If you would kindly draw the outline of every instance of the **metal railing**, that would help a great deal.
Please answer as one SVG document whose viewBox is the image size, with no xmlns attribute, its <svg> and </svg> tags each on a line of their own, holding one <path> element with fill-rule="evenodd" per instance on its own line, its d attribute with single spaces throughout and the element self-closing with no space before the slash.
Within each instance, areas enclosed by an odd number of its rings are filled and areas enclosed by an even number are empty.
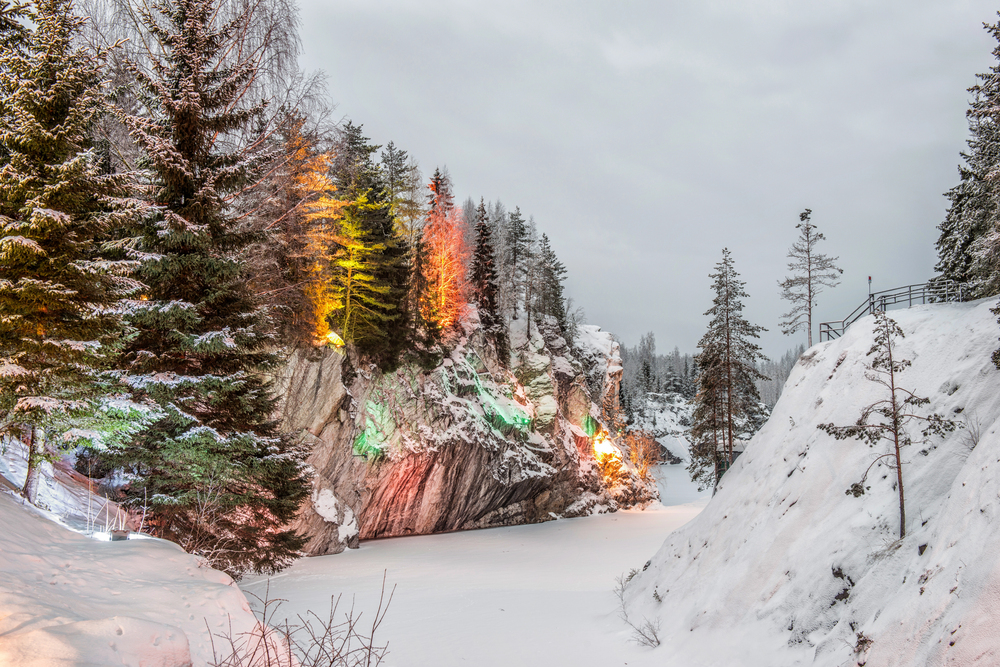
<svg viewBox="0 0 1000 667">
<path fill-rule="evenodd" d="M 911 307 L 918 304 L 964 301 L 965 294 L 962 285 L 949 280 L 938 280 L 920 284 L 910 285 L 873 293 L 847 317 L 839 321 L 824 322 L 819 325 L 819 342 L 832 340 L 843 335 L 848 327 L 859 319 L 874 312 L 885 311 L 893 306 Z"/>
</svg>

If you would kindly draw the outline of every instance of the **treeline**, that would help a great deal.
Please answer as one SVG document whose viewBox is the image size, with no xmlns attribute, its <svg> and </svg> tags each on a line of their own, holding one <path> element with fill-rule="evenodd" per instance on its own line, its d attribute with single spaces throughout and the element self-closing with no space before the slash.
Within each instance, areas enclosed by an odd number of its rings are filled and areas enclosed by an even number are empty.
<svg viewBox="0 0 1000 667">
<path fill-rule="evenodd" d="M 687 353 L 682 354 L 676 346 L 669 354 L 656 354 L 654 332 L 649 332 L 640 339 L 640 343 L 632 348 L 621 344 L 620 348 L 623 365 L 623 377 L 620 401 L 628 423 L 632 423 L 637 415 L 644 409 L 647 394 L 673 393 L 680 395 L 689 400 L 695 398 L 698 367 L 694 357 Z M 755 381 L 760 400 L 768 410 L 773 408 L 792 369 L 806 348 L 803 343 L 789 350 L 778 360 L 765 359 L 757 361 L 756 370 L 764 377 Z"/>
<path fill-rule="evenodd" d="M 574 330 L 563 293 L 564 267 L 532 220 L 495 202 L 456 206 L 447 170 L 436 169 L 426 187 L 415 159 L 393 144 L 375 145 L 355 123 L 333 124 L 321 80 L 299 72 L 296 7 L 282 0 L 121 0 L 92 5 L 83 19 L 68 0 L 39 0 L 32 4 L 0 0 L 0 428 L 28 446 L 27 498 L 38 500 L 38 466 L 70 448 L 87 447 L 89 471 L 119 471 L 121 500 L 141 510 L 148 530 L 205 557 L 233 574 L 274 571 L 291 562 L 303 539 L 285 528 L 310 489 L 304 449 L 277 429 L 273 380 L 289 345 L 345 345 L 348 354 L 388 369 L 406 359 L 431 360 L 472 303 L 502 363 L 506 363 L 510 321 L 553 317 L 569 338 Z"/>
<path fill-rule="evenodd" d="M 696 368 L 691 354 L 681 354 L 678 348 L 667 354 L 657 354 L 656 349 L 655 338 L 652 331 L 641 337 L 639 344 L 633 347 L 620 345 L 620 351 L 623 367 L 620 402 L 628 424 L 633 423 L 637 415 L 645 410 L 647 394 L 676 393 L 688 399 L 693 399 L 695 390 Z"/>
</svg>

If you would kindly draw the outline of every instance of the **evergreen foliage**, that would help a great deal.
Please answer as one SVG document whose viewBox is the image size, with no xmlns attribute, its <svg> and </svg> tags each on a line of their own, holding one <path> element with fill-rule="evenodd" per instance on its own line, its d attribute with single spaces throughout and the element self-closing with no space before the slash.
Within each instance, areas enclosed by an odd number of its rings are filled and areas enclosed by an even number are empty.
<svg viewBox="0 0 1000 667">
<path fill-rule="evenodd" d="M 896 473 L 896 484 L 899 501 L 899 537 L 905 537 L 905 502 L 902 469 L 901 448 L 913 443 L 907 427 L 914 420 L 924 422 L 922 437 L 926 439 L 932 435 L 941 435 L 953 431 L 959 424 L 940 415 L 921 416 L 911 411 L 929 403 L 930 399 L 918 396 L 897 384 L 897 376 L 912 364 L 909 360 L 894 357 L 894 340 L 905 336 L 897 323 L 884 312 L 875 313 L 874 341 L 866 356 L 873 358 L 864 375 L 868 380 L 882 386 L 888 393 L 887 397 L 864 407 L 856 423 L 849 426 L 836 426 L 832 423 L 820 424 L 816 426 L 839 440 L 851 438 L 858 439 L 872 447 L 885 440 L 893 445 L 890 451 L 875 458 L 858 483 L 853 484 L 845 493 L 857 497 L 864 494 L 867 475 L 876 464 L 885 459 Z"/>
<path fill-rule="evenodd" d="M 514 212 L 510 213 L 507 225 L 507 251 L 504 267 L 504 274 L 509 282 L 510 295 L 512 295 L 511 316 L 514 320 L 518 318 L 518 296 L 524 293 L 524 288 L 529 269 L 528 264 L 530 257 L 530 241 L 527 224 L 520 211 L 519 207 L 516 207 Z"/>
<path fill-rule="evenodd" d="M 434 335 L 438 335 L 458 323 L 467 302 L 468 249 L 465 244 L 465 221 L 454 207 L 450 179 L 444 171 L 437 169 L 430 182 L 429 209 L 422 237 L 422 256 L 420 263 L 426 289 L 421 296 L 420 307 L 422 318 Z"/>
<path fill-rule="evenodd" d="M 381 166 L 384 177 L 391 214 L 396 224 L 398 234 L 406 240 L 407 247 L 412 248 L 415 243 L 417 234 L 424 215 L 423 205 L 421 200 L 423 187 L 418 165 L 405 151 L 398 148 L 390 141 L 381 154 Z"/>
<path fill-rule="evenodd" d="M 800 232 L 799 238 L 794 242 L 787 255 L 792 261 L 787 266 L 792 275 L 779 282 L 781 297 L 792 304 L 791 310 L 782 316 L 781 327 L 784 334 L 789 335 L 803 328 L 807 330 L 808 347 L 812 347 L 813 313 L 817 297 L 825 287 L 836 287 L 843 271 L 835 265 L 836 259 L 818 252 L 816 246 L 826 236 L 816 231 L 816 226 L 810 222 L 811 210 L 807 208 L 800 216 L 800 222 L 796 227 Z"/>
<path fill-rule="evenodd" d="M 499 360 L 506 365 L 508 358 L 508 349 L 506 329 L 499 307 L 495 255 L 490 227 L 485 203 L 482 199 L 476 211 L 476 244 L 472 259 L 470 282 L 470 294 L 478 307 L 481 324 L 494 340 Z"/>
<path fill-rule="evenodd" d="M 552 249 L 547 235 L 543 233 L 539 244 L 538 257 L 538 285 L 535 302 L 537 314 L 555 317 L 564 332 L 567 328 L 567 316 L 563 285 L 567 271 L 565 266 L 557 257 Z"/>
<path fill-rule="evenodd" d="M 104 53 L 93 54 L 73 45 L 84 21 L 74 15 L 70 0 L 42 0 L 35 6 L 33 30 L 20 36 L 5 23 L 17 15 L 4 5 L 4 39 L 24 40 L 21 47 L 5 49 L 0 56 L 0 88 L 5 92 L 0 140 L 7 162 L 0 171 L 0 337 L 0 430 L 23 432 L 30 451 L 24 493 L 34 503 L 37 482 L 36 469 L 45 454 L 44 441 L 58 435 L 71 444 L 77 439 L 70 427 L 86 424 L 105 431 L 121 431 L 133 410 L 124 402 L 112 408 L 108 398 L 121 389 L 107 372 L 125 333 L 117 305 L 140 285 L 129 276 L 135 263 L 123 257 L 122 243 L 115 243 L 110 232 L 124 225 L 143 208 L 127 197 L 134 186 L 128 175 L 103 174 L 89 140 L 91 127 L 105 110 L 100 69 Z M 92 432 L 86 439 L 94 445 L 105 438 Z"/>
<path fill-rule="evenodd" d="M 116 457 L 134 479 L 126 491 L 133 501 L 148 500 L 148 524 L 157 535 L 175 541 L 237 576 L 246 571 L 273 572 L 288 564 L 302 544 L 302 537 L 283 527 L 293 518 L 308 489 L 303 452 L 279 434 L 272 418 L 275 402 L 270 374 L 282 364 L 269 318 L 249 286 L 243 252 L 257 236 L 239 227 L 226 200 L 254 179 L 257 166 L 270 157 L 252 158 L 239 136 L 250 131 L 262 107 L 241 105 L 241 95 L 256 75 L 257 61 L 231 53 L 232 38 L 253 21 L 252 9 L 218 25 L 218 7 L 213 0 L 163 0 L 141 16 L 150 35 L 148 69 L 134 61 L 130 68 L 146 103 L 140 114 L 122 116 L 134 140 L 145 153 L 153 175 L 155 210 L 142 224 L 142 248 L 147 256 L 139 275 L 149 288 L 129 315 L 137 334 L 126 346 L 124 356 L 136 396 L 155 402 L 165 414 Z"/>
<path fill-rule="evenodd" d="M 765 358 L 754 341 L 765 328 L 749 323 L 743 316 L 743 299 L 748 297 L 728 249 L 723 249 L 723 258 L 713 274 L 714 305 L 705 313 L 712 318 L 698 345 L 701 351 L 696 358 L 698 369 L 698 390 L 691 433 L 692 445 L 690 470 L 693 480 L 706 487 L 716 484 L 721 475 L 733 463 L 736 440 L 748 438 L 761 426 L 764 415 L 755 381 L 764 378 L 755 365 Z"/>
<path fill-rule="evenodd" d="M 408 249 L 392 214 L 393 202 L 385 173 L 373 158 L 379 148 L 362 135 L 362 126 L 347 122 L 334 165 L 334 180 L 345 203 L 333 240 L 335 248 L 331 264 L 331 311 L 328 318 L 332 327 L 344 340 L 355 344 L 360 352 L 373 358 L 384 368 L 392 367 L 407 340 Z"/>
<path fill-rule="evenodd" d="M 983 24 L 997 42 L 992 53 L 997 62 L 985 73 L 976 75 L 980 82 L 968 90 L 973 98 L 966 113 L 969 124 L 968 152 L 961 154 L 965 164 L 959 167 L 960 183 L 946 193 L 950 203 L 945 219 L 938 227 L 940 234 L 937 241 L 938 261 L 935 267 L 942 279 L 955 281 L 964 287 L 966 298 L 981 298 L 1000 292 L 1000 235 L 997 204 L 1000 199 L 1000 185 L 997 180 L 997 168 L 1000 163 L 1000 24 Z"/>
</svg>

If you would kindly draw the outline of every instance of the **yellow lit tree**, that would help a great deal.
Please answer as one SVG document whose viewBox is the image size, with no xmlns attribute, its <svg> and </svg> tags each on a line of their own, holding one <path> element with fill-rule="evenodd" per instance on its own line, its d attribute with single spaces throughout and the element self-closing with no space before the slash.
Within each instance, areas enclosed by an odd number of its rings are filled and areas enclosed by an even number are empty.
<svg viewBox="0 0 1000 667">
<path fill-rule="evenodd" d="M 330 265 L 332 274 L 329 281 L 330 311 L 328 318 L 345 341 L 355 342 L 378 336 L 386 322 L 395 318 L 394 306 L 387 297 L 392 287 L 376 277 L 376 265 L 387 248 L 386 244 L 372 238 L 366 227 L 365 213 L 383 208 L 383 203 L 371 203 L 366 195 L 362 195 L 343 210 L 343 216 L 339 222 L 338 248 L 334 254 Z"/>
</svg>

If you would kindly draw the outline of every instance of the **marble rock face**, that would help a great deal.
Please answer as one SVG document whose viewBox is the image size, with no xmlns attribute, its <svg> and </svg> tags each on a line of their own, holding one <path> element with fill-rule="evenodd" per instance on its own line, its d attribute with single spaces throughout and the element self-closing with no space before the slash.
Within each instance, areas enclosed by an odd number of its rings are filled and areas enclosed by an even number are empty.
<svg viewBox="0 0 1000 667">
<path fill-rule="evenodd" d="M 553 321 L 531 326 L 530 336 L 523 325 L 512 327 L 510 360 L 506 367 L 499 362 L 492 346 L 473 323 L 451 341 L 440 364 L 430 370 L 411 363 L 385 375 L 373 367 L 356 368 L 341 350 L 322 348 L 294 350 L 279 381 L 283 429 L 312 448 L 308 461 L 314 470 L 313 491 L 293 526 L 308 537 L 308 555 L 334 554 L 358 546 L 359 540 L 528 523 L 617 509 L 622 495 L 608 493 L 597 470 L 585 428 L 600 421 L 600 405 L 606 396 L 616 398 L 621 375 L 617 347 L 609 335 L 591 326 L 575 348 L 565 342 Z M 627 496 L 646 503 L 656 496 L 651 486 L 633 478 L 636 491 Z"/>
</svg>

